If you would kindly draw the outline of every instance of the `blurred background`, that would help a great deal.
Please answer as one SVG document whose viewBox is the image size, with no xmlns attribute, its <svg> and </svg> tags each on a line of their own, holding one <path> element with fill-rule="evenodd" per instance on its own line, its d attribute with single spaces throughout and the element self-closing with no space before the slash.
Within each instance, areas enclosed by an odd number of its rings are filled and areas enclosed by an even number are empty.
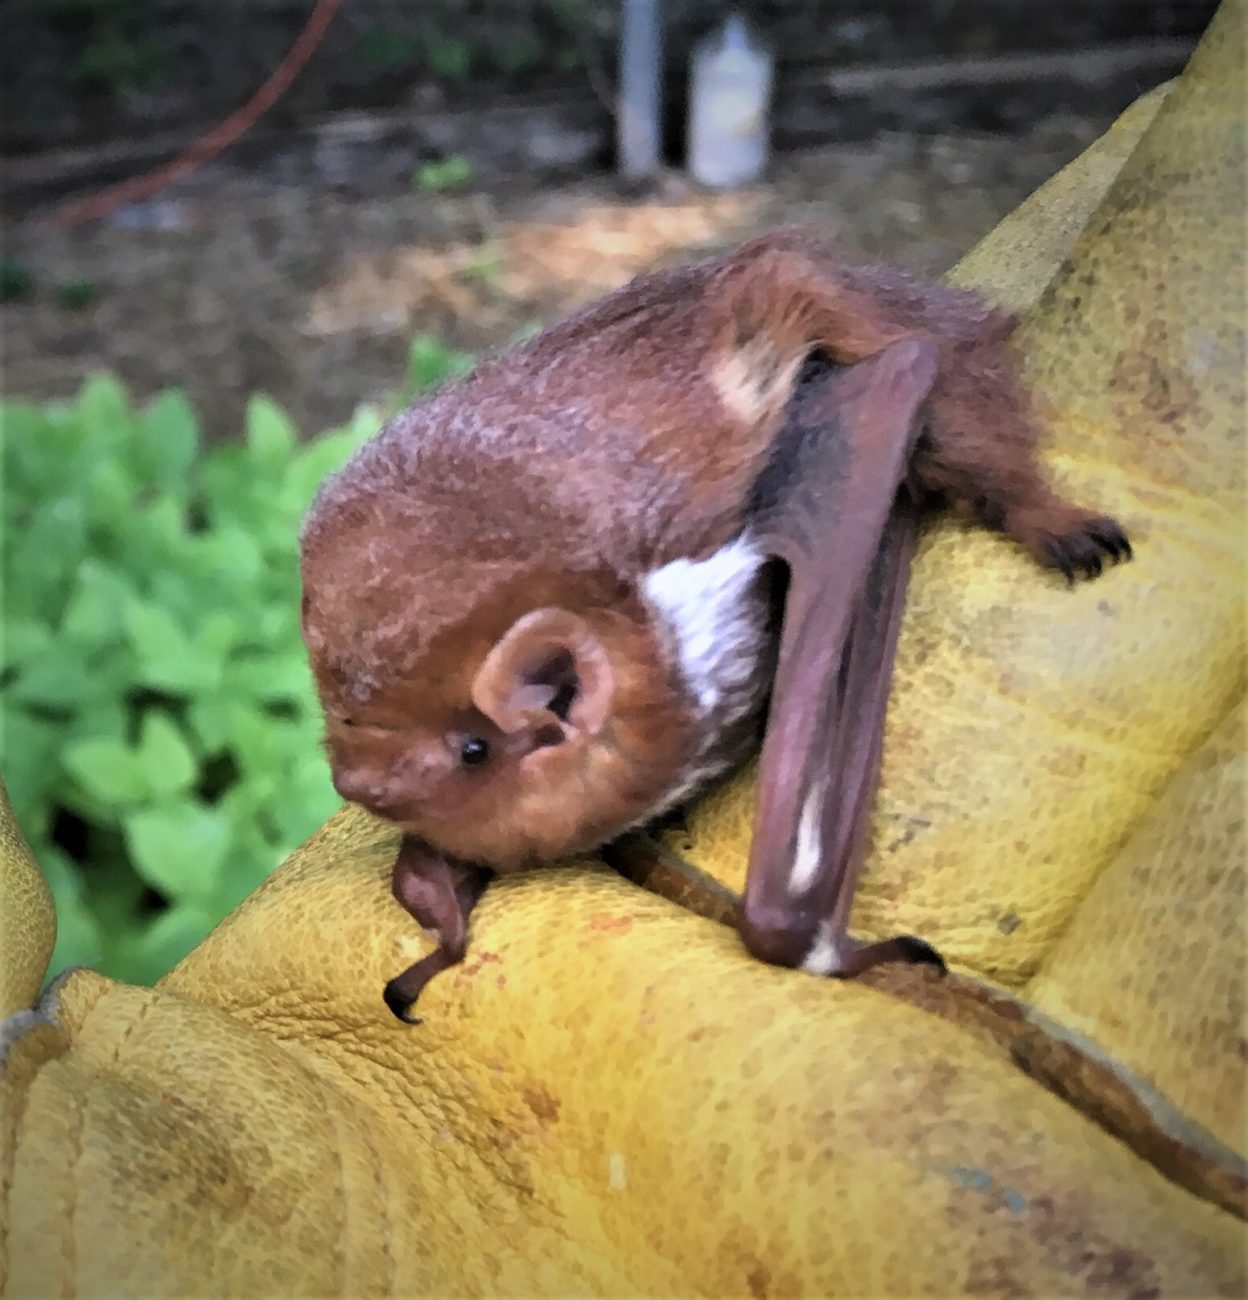
<svg viewBox="0 0 1248 1300">
<path fill-rule="evenodd" d="M 56 894 L 61 928 L 53 969 L 79 961 L 140 982 L 157 978 L 338 806 L 319 747 L 319 723 L 298 635 L 297 529 L 317 482 L 405 400 L 649 266 L 715 251 L 780 222 L 810 222 L 834 236 L 849 258 L 883 258 L 933 276 L 946 270 L 1005 214 L 1097 137 L 1135 97 L 1179 72 L 1217 5 L 1214 0 L 826 0 L 768 0 L 743 7 L 744 25 L 716 0 L 9 0 L 0 28 L 3 175 L 0 316 L 3 351 L 3 659 L 0 668 L 0 765 L 19 819 Z"/>
</svg>

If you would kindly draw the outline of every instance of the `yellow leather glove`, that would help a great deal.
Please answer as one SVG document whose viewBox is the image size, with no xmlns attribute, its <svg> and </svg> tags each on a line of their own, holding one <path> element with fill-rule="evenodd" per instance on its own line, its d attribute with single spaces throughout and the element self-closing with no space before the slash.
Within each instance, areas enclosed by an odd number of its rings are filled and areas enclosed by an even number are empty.
<svg viewBox="0 0 1248 1300">
<path fill-rule="evenodd" d="M 889 721 L 885 776 L 855 930 L 921 932 L 955 961 L 947 981 L 907 968 L 840 984 L 750 961 L 731 929 L 589 863 L 499 881 L 475 911 L 469 960 L 428 987 L 419 1028 L 400 1026 L 380 1002 L 380 986 L 425 946 L 387 891 L 394 835 L 354 809 L 339 814 L 153 991 L 77 970 L 5 1025 L 0 1093 L 0 1289 L 7 1295 L 659 1295 L 1242 1294 L 1244 1286 L 1242 671 L 1243 357 L 1242 353 L 1243 5 L 1229 0 L 1177 88 L 1149 98 L 1010 218 L 958 271 L 1029 313 L 1022 342 L 1053 433 L 1052 468 L 1128 525 L 1138 559 L 1071 593 L 1001 542 L 945 522 L 929 530 L 916 566 Z M 721 911 L 742 880 L 751 800 L 748 774 L 690 811 L 686 828 L 637 853 L 651 879 L 702 911 Z M 47 959 L 50 909 L 8 833 L 0 836 L 4 1008 L 24 1007 Z"/>
</svg>

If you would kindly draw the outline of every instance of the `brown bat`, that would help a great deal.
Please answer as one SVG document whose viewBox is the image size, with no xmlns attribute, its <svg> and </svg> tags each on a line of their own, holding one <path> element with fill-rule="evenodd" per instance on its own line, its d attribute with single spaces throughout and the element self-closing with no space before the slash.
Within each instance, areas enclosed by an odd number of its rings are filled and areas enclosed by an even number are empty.
<svg viewBox="0 0 1248 1300">
<path fill-rule="evenodd" d="M 750 753 L 766 715 L 758 807 L 740 929 L 749 950 L 770 962 L 845 976 L 887 959 L 941 961 L 929 945 L 910 937 L 864 946 L 848 938 L 847 920 L 876 780 L 889 678 L 919 506 L 943 501 L 1012 538 L 1070 580 L 1131 552 L 1120 526 L 1062 500 L 1043 480 L 1035 460 L 1036 428 L 1005 344 L 1014 320 L 971 291 L 927 285 L 891 268 L 844 266 L 810 233 L 784 231 L 754 239 L 726 257 L 642 277 L 399 415 L 322 487 L 302 533 L 303 629 L 327 721 L 327 744 L 337 791 L 404 830 L 393 882 L 395 896 L 437 939 L 437 949 L 386 985 L 385 1001 L 403 1019 L 429 977 L 464 958 L 468 915 L 490 876 L 598 847 L 676 806 Z"/>
</svg>

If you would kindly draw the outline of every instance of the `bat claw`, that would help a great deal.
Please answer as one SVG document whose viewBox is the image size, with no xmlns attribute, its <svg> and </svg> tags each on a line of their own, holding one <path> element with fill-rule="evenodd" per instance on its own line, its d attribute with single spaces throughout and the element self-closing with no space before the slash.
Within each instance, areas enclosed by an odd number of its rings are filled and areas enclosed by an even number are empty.
<svg viewBox="0 0 1248 1300">
<path fill-rule="evenodd" d="M 889 963 L 896 963 L 934 966 L 941 975 L 947 974 L 947 965 L 938 951 L 930 944 L 916 936 L 904 935 L 886 940 L 859 946 L 837 974 L 843 977 L 854 977 L 873 967 Z"/>
<path fill-rule="evenodd" d="M 897 946 L 899 959 L 911 964 L 924 964 L 934 966 L 941 975 L 947 974 L 948 967 L 940 953 L 931 945 L 917 936 L 903 935 L 894 941 Z"/>
<path fill-rule="evenodd" d="M 422 1023 L 421 1017 L 411 1014 L 411 1007 L 414 1006 L 414 1001 L 404 985 L 404 976 L 400 975 L 386 983 L 383 992 L 383 998 L 387 1007 L 396 1018 L 408 1024 L 417 1025 Z"/>
<path fill-rule="evenodd" d="M 1130 542 L 1120 525 L 1111 518 L 1079 516 L 1071 526 L 1059 532 L 1043 531 L 1037 544 L 1037 554 L 1043 563 L 1060 571 L 1072 588 L 1077 577 L 1092 579 L 1102 575 L 1106 556 L 1116 564 L 1134 558 Z"/>
</svg>

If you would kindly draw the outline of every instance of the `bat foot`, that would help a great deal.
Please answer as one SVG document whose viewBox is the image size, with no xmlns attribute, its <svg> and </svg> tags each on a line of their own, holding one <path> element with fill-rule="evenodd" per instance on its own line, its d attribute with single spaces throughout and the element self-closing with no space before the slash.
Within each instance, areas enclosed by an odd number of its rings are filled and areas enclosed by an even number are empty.
<svg viewBox="0 0 1248 1300">
<path fill-rule="evenodd" d="M 948 968 L 944 959 L 934 947 L 917 936 L 905 935 L 897 938 L 893 941 L 897 947 L 898 954 L 896 959 L 911 964 L 924 964 L 933 966 L 941 975 L 947 974 Z"/>
<path fill-rule="evenodd" d="M 896 963 L 933 966 L 941 976 L 947 974 L 947 966 L 942 956 L 933 946 L 916 936 L 905 935 L 870 944 L 856 946 L 846 959 L 841 969 L 833 973 L 842 978 L 852 978 L 873 967 L 889 963 Z"/>
<path fill-rule="evenodd" d="M 1015 514 L 1008 521 L 1006 531 L 1027 545 L 1040 564 L 1060 571 L 1072 587 L 1078 577 L 1089 579 L 1100 576 L 1107 560 L 1115 563 L 1129 561 L 1133 555 L 1131 544 L 1122 526 L 1111 517 L 1090 515 L 1072 507 L 1054 511 L 1037 512 L 1032 518 Z"/>
<path fill-rule="evenodd" d="M 1113 519 L 1101 517 L 1087 520 L 1080 531 L 1056 538 L 1046 545 L 1047 564 L 1061 570 L 1070 585 L 1074 584 L 1077 575 L 1093 579 L 1101 574 L 1106 556 L 1116 562 L 1132 559 L 1131 545 L 1123 529 Z"/>
<path fill-rule="evenodd" d="M 432 978 L 462 959 L 462 952 L 452 952 L 443 947 L 439 947 L 387 982 L 383 990 L 383 1000 L 391 1012 L 404 1023 L 415 1025 L 423 1023 L 423 1018 L 412 1013 L 416 1002 Z"/>
<path fill-rule="evenodd" d="M 383 999 L 387 1007 L 395 1017 L 406 1024 L 417 1025 L 422 1024 L 422 1018 L 413 1014 L 411 1009 L 414 1005 L 414 999 L 405 984 L 406 972 L 386 983 L 383 992 Z"/>
</svg>

